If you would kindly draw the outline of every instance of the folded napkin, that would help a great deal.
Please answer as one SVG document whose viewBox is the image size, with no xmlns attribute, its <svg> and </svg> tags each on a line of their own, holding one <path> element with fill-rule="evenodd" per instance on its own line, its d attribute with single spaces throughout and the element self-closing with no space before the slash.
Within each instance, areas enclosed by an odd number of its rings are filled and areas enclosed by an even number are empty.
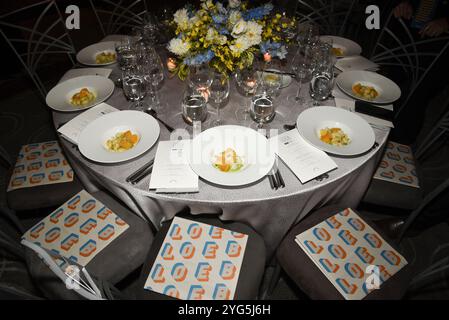
<svg viewBox="0 0 449 320">
<path fill-rule="evenodd" d="M 82 76 L 88 76 L 95 75 L 102 76 L 107 78 L 111 75 L 112 69 L 102 68 L 80 68 L 78 69 L 72 69 L 66 72 L 59 82 L 61 83 L 61 82 L 74 78 Z"/>
<path fill-rule="evenodd" d="M 379 65 L 361 56 L 351 56 L 353 57 L 349 57 L 338 59 L 338 60 L 335 65 L 336 68 L 342 71 L 361 70 L 366 70 L 375 71 L 379 69 Z"/>
</svg>

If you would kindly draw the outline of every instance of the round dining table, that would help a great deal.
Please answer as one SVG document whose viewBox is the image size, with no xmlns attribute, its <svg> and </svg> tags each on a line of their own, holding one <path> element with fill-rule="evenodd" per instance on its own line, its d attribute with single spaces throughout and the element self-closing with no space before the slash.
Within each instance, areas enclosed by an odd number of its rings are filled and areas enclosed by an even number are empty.
<svg viewBox="0 0 449 320">
<path fill-rule="evenodd" d="M 63 138 L 59 140 L 75 172 L 88 191 L 103 189 L 112 193 L 143 219 L 152 223 L 157 230 L 162 222 L 173 218 L 177 213 L 187 210 L 193 215 L 202 214 L 216 214 L 222 221 L 236 221 L 248 224 L 262 236 L 266 245 L 268 256 L 272 255 L 290 228 L 314 210 L 329 204 L 339 204 L 349 207 L 357 207 L 368 187 L 386 144 L 389 128 L 373 128 L 378 146 L 363 155 L 352 157 L 343 157 L 331 156 L 339 167 L 322 177 L 303 184 L 283 162 L 279 160 L 278 167 L 285 182 L 285 187 L 273 191 L 267 177 L 249 185 L 238 187 L 223 187 L 209 183 L 203 179 L 199 179 L 199 193 L 158 193 L 149 190 L 150 174 L 134 186 L 126 181 L 127 177 L 154 158 L 157 148 L 158 142 L 146 153 L 130 161 L 113 164 L 94 163 L 83 156 L 75 145 Z M 186 84 L 176 77 L 170 77 L 167 72 L 164 81 L 159 90 L 162 107 L 157 116 L 175 129 L 172 134 L 161 124 L 159 141 L 164 141 L 192 134 L 192 127 L 185 123 L 182 117 L 181 106 L 182 97 Z M 276 129 L 280 133 L 285 132 L 284 124 L 294 125 L 299 114 L 304 110 L 311 107 L 308 84 L 304 84 L 301 94 L 306 103 L 297 103 L 288 97 L 296 96 L 297 84 L 294 79 L 289 86 L 282 89 L 276 100 L 276 116 L 269 125 L 269 129 Z M 226 124 L 250 126 L 253 120 L 237 120 L 236 111 L 246 105 L 247 99 L 238 92 L 235 83 L 232 79 L 229 99 L 221 108 L 221 116 Z M 114 93 L 104 102 L 120 110 L 130 109 L 131 103 L 125 97 L 121 88 L 116 85 Z M 56 128 L 77 116 L 79 112 L 62 113 L 53 111 L 54 124 Z M 217 115 L 213 106 L 208 106 L 209 114 L 202 126 L 203 130 L 208 128 Z M 117 79 L 120 74 L 118 66 L 113 65 L 110 79 Z M 321 105 L 336 106 L 332 98 L 321 103 Z"/>
</svg>

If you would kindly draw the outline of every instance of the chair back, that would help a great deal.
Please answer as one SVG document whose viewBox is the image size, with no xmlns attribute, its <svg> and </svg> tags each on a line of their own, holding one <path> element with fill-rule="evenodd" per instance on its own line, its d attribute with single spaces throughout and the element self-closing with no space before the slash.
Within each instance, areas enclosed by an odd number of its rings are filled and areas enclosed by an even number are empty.
<svg viewBox="0 0 449 320">
<path fill-rule="evenodd" d="M 147 6 L 145 0 L 121 0 L 117 1 L 107 0 L 89 0 L 92 8 L 98 21 L 101 30 L 104 36 L 113 34 L 128 33 L 133 27 L 142 25 L 145 13 L 147 12 Z"/>
<path fill-rule="evenodd" d="M 314 23 L 320 27 L 320 34 L 344 36 L 347 32 L 349 19 L 355 8 L 357 1 L 353 0 L 344 0 L 340 1 L 326 0 L 298 0 L 298 5 L 296 9 L 296 14 L 299 24 L 304 23 Z"/>
<path fill-rule="evenodd" d="M 404 78 L 408 79 L 402 89 L 403 95 L 399 106 L 395 114 L 396 119 L 407 105 L 415 92 L 419 89 L 420 84 L 439 58 L 449 49 L 449 37 L 447 35 L 435 38 L 427 38 L 419 39 L 413 35 L 408 26 L 402 19 L 396 19 L 392 11 L 387 18 L 384 26 L 381 30 L 370 55 L 370 60 L 391 70 L 396 74 L 402 74 Z"/>
<path fill-rule="evenodd" d="M 0 15 L 0 33 L 17 57 L 37 88 L 41 96 L 45 99 L 47 92 L 45 81 L 38 74 L 39 69 L 41 69 L 46 57 L 52 56 L 61 55 L 73 66 L 75 62 L 73 58 L 75 51 L 72 41 L 66 29 L 64 20 L 55 0 L 44 0 L 9 12 L 5 14 Z"/>
</svg>

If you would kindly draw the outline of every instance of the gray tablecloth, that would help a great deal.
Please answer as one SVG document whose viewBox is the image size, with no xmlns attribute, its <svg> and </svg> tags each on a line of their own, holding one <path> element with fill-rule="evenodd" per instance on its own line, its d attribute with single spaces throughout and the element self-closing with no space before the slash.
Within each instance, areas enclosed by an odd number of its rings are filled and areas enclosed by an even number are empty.
<svg viewBox="0 0 449 320">
<path fill-rule="evenodd" d="M 362 156 L 351 158 L 333 157 L 339 168 L 329 173 L 329 178 L 322 181 L 314 180 L 303 185 L 283 163 L 278 164 L 287 187 L 275 191 L 271 189 L 268 179 L 264 179 L 252 185 L 238 188 L 223 188 L 212 185 L 201 179 L 199 183 L 199 192 L 192 194 L 158 194 L 148 191 L 149 175 L 137 185 L 133 186 L 125 182 L 126 177 L 152 159 L 155 155 L 157 144 L 148 152 L 142 156 L 129 162 L 112 165 L 97 164 L 85 159 L 73 145 L 61 138 L 66 154 L 79 177 L 91 191 L 100 188 L 106 189 L 113 193 L 144 219 L 149 219 L 157 229 L 161 222 L 172 218 L 178 212 L 188 207 L 192 214 L 218 214 L 220 219 L 244 222 L 253 227 L 265 240 L 268 252 L 272 254 L 284 236 L 291 227 L 314 209 L 328 204 L 339 203 L 349 207 L 357 206 L 368 186 L 382 153 L 389 131 L 374 129 L 379 147 Z M 191 133 L 192 129 L 182 121 L 180 103 L 185 84 L 176 77 L 166 78 L 159 92 L 165 107 L 160 117 L 175 128 L 187 129 Z M 287 97 L 295 94 L 297 87 L 295 81 L 288 87 L 283 89 L 277 101 L 277 115 L 269 127 L 283 132 L 283 124 L 293 124 L 299 113 L 307 107 L 292 103 Z M 250 125 L 237 121 L 234 112 L 246 102 L 237 91 L 233 81 L 229 101 L 222 109 L 222 116 L 228 124 Z M 130 104 L 125 98 L 121 89 L 117 87 L 113 94 L 106 102 L 119 109 L 128 109 Z M 64 113 L 54 112 L 54 122 L 56 127 L 74 117 L 78 113 Z M 168 131 L 161 125 L 160 140 L 168 140 L 170 136 Z M 212 107 L 208 119 L 203 126 L 203 130 L 215 115 Z M 307 84 L 301 94 L 310 102 Z M 110 78 L 116 78 L 119 71 L 115 68 Z M 333 100 L 329 100 L 321 105 L 335 105 Z"/>
</svg>

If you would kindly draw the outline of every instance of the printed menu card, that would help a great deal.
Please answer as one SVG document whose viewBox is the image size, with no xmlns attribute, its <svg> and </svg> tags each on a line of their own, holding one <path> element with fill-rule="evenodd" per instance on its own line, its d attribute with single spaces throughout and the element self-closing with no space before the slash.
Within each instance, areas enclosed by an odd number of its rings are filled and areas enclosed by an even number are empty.
<svg viewBox="0 0 449 320">
<path fill-rule="evenodd" d="M 281 159 L 292 171 L 303 184 L 319 176 L 337 168 L 337 164 L 324 152 L 307 143 L 299 134 L 298 130 L 294 129 L 270 139 L 270 143 L 277 143 L 277 152 L 276 152 Z"/>
<path fill-rule="evenodd" d="M 198 192 L 198 177 L 190 167 L 188 159 L 191 140 L 174 140 L 170 141 L 159 141 L 152 172 L 149 189 L 155 189 L 157 193 Z"/>
<path fill-rule="evenodd" d="M 100 117 L 104 115 L 112 112 L 119 111 L 119 110 L 105 103 L 102 103 L 85 111 L 73 119 L 68 122 L 57 130 L 64 138 L 73 143 L 78 145 L 78 140 L 79 136 L 84 128 L 90 123 Z"/>
<path fill-rule="evenodd" d="M 66 74 L 61 78 L 59 82 L 61 82 L 74 78 L 84 76 L 90 76 L 94 75 L 101 76 L 108 78 L 110 75 L 112 71 L 112 69 L 100 68 L 79 68 L 77 69 L 72 69 L 66 72 Z"/>
</svg>

